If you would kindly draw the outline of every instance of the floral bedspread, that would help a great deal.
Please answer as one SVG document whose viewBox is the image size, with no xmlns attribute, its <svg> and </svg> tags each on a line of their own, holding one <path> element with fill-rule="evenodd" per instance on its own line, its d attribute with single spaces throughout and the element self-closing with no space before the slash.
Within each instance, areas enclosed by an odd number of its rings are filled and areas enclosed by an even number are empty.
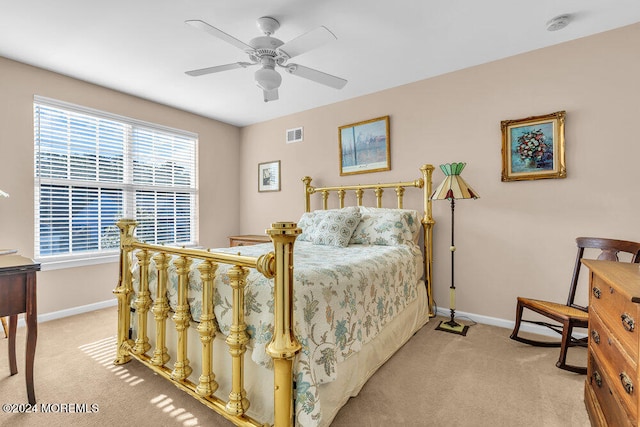
<svg viewBox="0 0 640 427">
<path fill-rule="evenodd" d="M 366 343 L 375 337 L 384 326 L 417 297 L 417 286 L 423 272 L 421 252 L 417 245 L 382 246 L 370 245 L 351 245 L 345 248 L 317 245 L 306 242 L 296 242 L 294 249 L 294 319 L 296 335 L 302 346 L 302 350 L 294 366 L 296 378 L 296 415 L 299 425 L 310 426 L 316 425 L 321 420 L 317 385 L 336 379 L 338 363 L 357 351 Z M 270 368 L 272 362 L 265 350 L 272 337 L 273 315 L 272 281 L 252 269 L 248 275 L 245 293 L 245 313 L 253 361 Z M 232 321 L 232 292 L 226 272 L 228 266 L 220 265 L 215 281 L 215 315 L 220 330 L 227 335 Z M 194 260 L 190 274 L 188 299 L 193 320 L 198 321 L 201 314 L 201 298 L 202 284 L 196 267 L 199 262 Z M 246 256 L 258 256 L 273 249 L 273 245 L 269 243 L 251 246 L 217 249 L 216 252 L 241 253 Z M 173 310 L 177 304 L 177 277 L 174 266 L 170 263 L 168 288 L 169 304 Z M 149 276 L 151 295 L 155 298 L 157 272 L 152 261 Z M 137 264 L 133 271 L 134 289 L 138 289 Z"/>
</svg>

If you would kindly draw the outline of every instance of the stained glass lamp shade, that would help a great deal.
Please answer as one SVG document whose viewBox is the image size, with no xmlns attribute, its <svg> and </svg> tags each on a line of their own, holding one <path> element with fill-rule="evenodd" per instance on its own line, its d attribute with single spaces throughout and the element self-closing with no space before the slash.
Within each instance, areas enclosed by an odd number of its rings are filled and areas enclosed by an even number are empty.
<svg viewBox="0 0 640 427">
<path fill-rule="evenodd" d="M 460 174 L 466 165 L 464 162 L 439 165 L 446 177 L 444 181 L 436 188 L 431 197 L 432 200 L 471 199 L 471 198 L 475 199 L 479 197 L 475 191 L 468 185 L 460 175 Z"/>
</svg>

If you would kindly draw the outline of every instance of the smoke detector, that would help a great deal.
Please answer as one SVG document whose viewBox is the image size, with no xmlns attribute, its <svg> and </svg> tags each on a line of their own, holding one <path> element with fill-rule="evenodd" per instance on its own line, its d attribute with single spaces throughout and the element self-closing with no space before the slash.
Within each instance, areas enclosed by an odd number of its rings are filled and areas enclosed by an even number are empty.
<svg viewBox="0 0 640 427">
<path fill-rule="evenodd" d="M 571 16 L 566 14 L 564 15 L 560 15 L 553 18 L 547 22 L 546 27 L 547 31 L 555 31 L 560 30 L 564 28 L 569 24 Z"/>
</svg>

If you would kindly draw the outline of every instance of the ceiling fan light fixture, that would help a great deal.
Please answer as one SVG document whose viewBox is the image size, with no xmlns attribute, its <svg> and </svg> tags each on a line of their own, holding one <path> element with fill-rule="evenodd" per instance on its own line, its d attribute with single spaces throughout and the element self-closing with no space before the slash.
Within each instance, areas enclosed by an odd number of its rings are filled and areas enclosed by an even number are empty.
<svg viewBox="0 0 640 427">
<path fill-rule="evenodd" d="M 271 35 L 280 28 L 280 23 L 272 17 L 264 16 L 257 20 L 258 28 L 263 32 L 264 36 L 254 37 L 248 44 L 201 20 L 187 20 L 185 23 L 209 34 L 243 51 L 249 56 L 250 62 L 239 62 L 187 71 L 186 74 L 193 77 L 257 65 L 262 67 L 254 73 L 254 81 L 258 87 L 262 89 L 265 102 L 274 101 L 279 98 L 278 91 L 282 81 L 281 74 L 274 69 L 281 66 L 290 74 L 340 90 L 346 84 L 347 80 L 311 68 L 296 64 L 287 64 L 288 60 L 318 47 L 329 41 L 336 40 L 336 36 L 329 30 L 324 25 L 307 32 L 285 43 Z"/>
<path fill-rule="evenodd" d="M 271 17 L 265 16 L 257 19 L 257 26 L 265 35 L 270 35 L 276 32 L 280 27 L 280 23 L 275 19 Z"/>
<path fill-rule="evenodd" d="M 273 67 L 265 66 L 264 67 L 256 71 L 254 76 L 257 85 L 262 89 L 266 91 L 270 91 L 279 88 L 282 81 L 282 77 Z"/>
</svg>

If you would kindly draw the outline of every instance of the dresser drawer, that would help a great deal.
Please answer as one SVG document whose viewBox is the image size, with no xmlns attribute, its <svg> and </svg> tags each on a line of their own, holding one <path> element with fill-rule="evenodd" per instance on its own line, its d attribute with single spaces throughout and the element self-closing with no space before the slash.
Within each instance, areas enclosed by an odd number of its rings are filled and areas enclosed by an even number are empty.
<svg viewBox="0 0 640 427">
<path fill-rule="evenodd" d="M 629 355 L 636 361 L 638 357 L 638 329 L 640 326 L 636 323 L 639 321 L 637 311 L 638 305 L 609 285 L 598 276 L 594 276 L 592 280 L 591 287 L 590 309 L 595 309 L 603 321 L 614 335 L 619 338 L 619 340 Z"/>
<path fill-rule="evenodd" d="M 590 335 L 589 345 L 592 354 L 593 352 L 598 360 L 606 361 L 606 363 L 599 365 L 600 373 L 606 376 L 610 387 L 614 389 L 629 414 L 634 418 L 638 415 L 638 393 L 640 393 L 640 384 L 637 384 L 637 362 L 629 357 L 611 331 L 604 325 L 600 316 L 601 314 L 595 307 L 591 309 L 589 331 Z"/>
<path fill-rule="evenodd" d="M 602 368 L 597 357 L 590 353 L 589 360 L 588 385 L 596 396 L 603 415 L 606 420 L 608 426 L 615 427 L 635 426 L 624 408 L 620 403 L 613 386 L 610 383 L 606 373 Z"/>
</svg>

